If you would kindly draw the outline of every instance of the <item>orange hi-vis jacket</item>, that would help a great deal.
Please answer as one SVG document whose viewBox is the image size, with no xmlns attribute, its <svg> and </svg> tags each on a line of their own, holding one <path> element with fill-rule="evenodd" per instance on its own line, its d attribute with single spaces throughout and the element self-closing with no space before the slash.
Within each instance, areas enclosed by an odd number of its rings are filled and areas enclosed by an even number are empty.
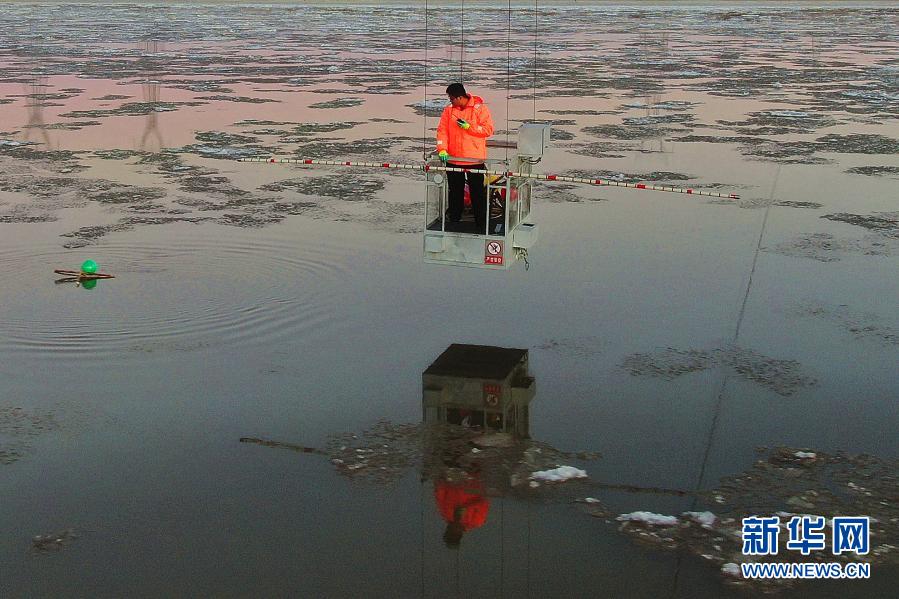
<svg viewBox="0 0 899 599">
<path fill-rule="evenodd" d="M 453 164 L 471 164 L 484 162 L 487 157 L 486 139 L 494 134 L 494 126 L 491 113 L 481 97 L 471 94 L 468 105 L 463 109 L 458 109 L 451 105 L 447 106 L 443 112 L 437 130 L 437 151 L 446 150 L 451 157 L 449 162 Z M 458 126 L 456 119 L 462 119 L 470 123 L 470 128 L 466 130 Z"/>
</svg>

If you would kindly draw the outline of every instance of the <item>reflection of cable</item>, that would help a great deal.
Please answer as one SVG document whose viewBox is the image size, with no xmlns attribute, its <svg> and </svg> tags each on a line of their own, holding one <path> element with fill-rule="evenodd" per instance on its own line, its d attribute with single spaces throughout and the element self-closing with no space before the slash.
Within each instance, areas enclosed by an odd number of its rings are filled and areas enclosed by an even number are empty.
<svg viewBox="0 0 899 599">
<path fill-rule="evenodd" d="M 530 599 L 530 571 L 531 557 L 530 553 L 531 543 L 531 502 L 526 502 L 527 510 L 527 525 L 526 548 L 526 556 L 527 560 L 526 567 L 526 580 L 527 598 Z"/>
<path fill-rule="evenodd" d="M 504 597 L 504 501 L 502 497 L 500 497 L 500 541 L 500 597 Z"/>
<path fill-rule="evenodd" d="M 420 578 L 421 592 L 420 596 L 424 598 L 425 586 L 424 580 L 425 576 L 424 554 L 425 532 L 424 499 L 424 486 L 425 480 L 422 475 L 420 482 L 420 529 L 421 533 L 420 552 Z"/>
<path fill-rule="evenodd" d="M 456 557 L 456 570 L 455 574 L 456 580 L 456 597 L 460 597 L 460 585 L 461 551 L 462 551 L 461 546 L 455 551 Z"/>
</svg>

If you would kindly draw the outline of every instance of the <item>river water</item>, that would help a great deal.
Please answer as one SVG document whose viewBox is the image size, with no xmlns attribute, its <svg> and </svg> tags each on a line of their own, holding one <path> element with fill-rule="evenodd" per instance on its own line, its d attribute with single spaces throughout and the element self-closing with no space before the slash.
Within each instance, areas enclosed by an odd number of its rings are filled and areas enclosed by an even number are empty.
<svg viewBox="0 0 899 599">
<path fill-rule="evenodd" d="M 897 585 L 899 390 L 899 12 L 887 3 L 675 5 L 514 8 L 430 2 L 427 23 L 421 7 L 195 4 L 174 6 L 6 4 L 0 10 L 0 479 L 0 592 L 1 596 L 504 596 L 713 597 L 773 592 L 781 596 L 888 597 Z M 550 183 L 536 185 L 533 217 L 541 235 L 528 260 L 505 272 L 422 263 L 423 185 L 420 173 L 244 163 L 235 158 L 273 156 L 416 163 L 430 149 L 445 86 L 461 75 L 469 89 L 486 99 L 503 142 L 525 121 L 552 122 L 554 142 L 539 171 L 740 194 L 738 200 Z M 760 584 L 729 576 L 728 565 L 745 561 L 737 534 L 742 516 L 785 514 L 872 516 L 871 580 Z M 482 345 L 485 359 L 527 349 L 520 377 L 485 376 L 469 363 L 423 375 L 452 344 Z M 117 278 L 92 285 L 56 284 L 53 269 L 76 269 L 88 257 Z M 585 470 L 587 479 L 531 484 L 529 474 L 563 465 Z M 679 517 L 674 527 L 624 522 L 619 516 L 640 511 Z M 829 550 L 805 557 L 782 546 L 777 561 L 835 561 Z M 449 521 L 461 513 L 465 531 L 453 542 Z M 707 527 L 685 512 L 715 514 Z"/>
</svg>

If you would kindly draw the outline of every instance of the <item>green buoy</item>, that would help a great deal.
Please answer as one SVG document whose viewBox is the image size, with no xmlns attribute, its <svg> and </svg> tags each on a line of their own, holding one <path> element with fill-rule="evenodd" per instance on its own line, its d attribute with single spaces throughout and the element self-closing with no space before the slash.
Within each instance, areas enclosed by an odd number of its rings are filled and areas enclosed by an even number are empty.
<svg viewBox="0 0 899 599">
<path fill-rule="evenodd" d="M 88 259 L 82 263 L 81 268 L 81 272 L 85 274 L 95 274 L 98 270 L 98 264 L 94 260 Z"/>
</svg>

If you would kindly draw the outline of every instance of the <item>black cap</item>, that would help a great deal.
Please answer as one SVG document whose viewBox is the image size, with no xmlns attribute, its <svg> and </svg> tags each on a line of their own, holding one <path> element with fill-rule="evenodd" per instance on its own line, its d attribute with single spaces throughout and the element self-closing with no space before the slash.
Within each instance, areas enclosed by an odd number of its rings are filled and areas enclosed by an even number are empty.
<svg viewBox="0 0 899 599">
<path fill-rule="evenodd" d="M 468 95 L 462 83 L 453 83 L 446 88 L 446 92 L 449 96 L 454 98 L 463 96 L 467 97 Z"/>
</svg>

